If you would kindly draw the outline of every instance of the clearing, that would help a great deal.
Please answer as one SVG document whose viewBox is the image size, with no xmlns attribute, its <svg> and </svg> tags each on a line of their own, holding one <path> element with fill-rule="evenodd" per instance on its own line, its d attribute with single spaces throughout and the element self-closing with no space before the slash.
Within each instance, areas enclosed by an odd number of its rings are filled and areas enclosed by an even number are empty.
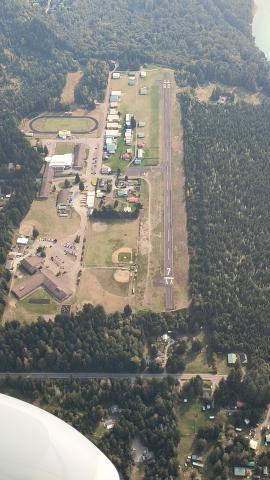
<svg viewBox="0 0 270 480">
<path fill-rule="evenodd" d="M 69 153 L 73 153 L 74 151 L 74 145 L 73 143 L 61 142 L 57 142 L 54 154 L 57 155 L 63 155 Z"/>
<path fill-rule="evenodd" d="M 75 99 L 74 98 L 75 89 L 78 84 L 83 76 L 83 71 L 79 70 L 75 72 L 71 72 L 67 73 L 65 86 L 62 92 L 61 99 L 61 103 L 62 105 L 69 104 L 67 105 L 73 104 Z"/>
<path fill-rule="evenodd" d="M 80 216 L 71 208 L 70 210 L 71 214 L 69 218 L 62 218 L 57 215 L 56 206 L 56 193 L 52 193 L 49 199 L 40 201 L 34 200 L 27 215 L 22 222 L 20 228 L 20 234 L 29 236 L 32 235 L 33 225 L 37 228 L 40 236 L 45 236 L 51 238 L 57 238 L 59 239 L 64 238 L 69 235 L 75 234 L 78 230 L 80 225 Z"/>
</svg>

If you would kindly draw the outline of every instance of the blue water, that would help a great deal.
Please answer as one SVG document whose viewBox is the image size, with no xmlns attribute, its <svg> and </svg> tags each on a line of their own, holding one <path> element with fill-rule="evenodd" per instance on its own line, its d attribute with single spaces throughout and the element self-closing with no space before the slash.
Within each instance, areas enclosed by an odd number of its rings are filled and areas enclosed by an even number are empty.
<svg viewBox="0 0 270 480">
<path fill-rule="evenodd" d="M 255 38 L 255 42 L 258 48 L 263 51 L 268 60 L 270 60 L 270 0 L 255 0 L 257 7 L 257 11 L 254 17 L 252 28 L 253 34 Z"/>
</svg>

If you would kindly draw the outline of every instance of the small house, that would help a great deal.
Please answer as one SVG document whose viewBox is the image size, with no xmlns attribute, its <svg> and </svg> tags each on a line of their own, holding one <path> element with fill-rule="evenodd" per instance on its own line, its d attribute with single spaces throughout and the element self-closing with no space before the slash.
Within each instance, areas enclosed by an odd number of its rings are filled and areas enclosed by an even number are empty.
<svg viewBox="0 0 270 480">
<path fill-rule="evenodd" d="M 228 365 L 235 365 L 236 361 L 237 361 L 237 357 L 235 353 L 229 353 L 227 356 Z"/>
<path fill-rule="evenodd" d="M 128 203 L 134 203 L 135 204 L 139 202 L 139 199 L 136 197 L 132 197 L 128 198 Z"/>
<path fill-rule="evenodd" d="M 115 144 L 113 143 L 109 144 L 107 146 L 107 151 L 109 154 L 113 154 L 115 153 L 117 148 Z"/>
<path fill-rule="evenodd" d="M 110 98 L 110 104 L 114 103 L 118 103 L 119 97 L 116 95 L 111 95 Z"/>
<path fill-rule="evenodd" d="M 131 79 L 129 79 L 128 82 L 128 86 L 135 86 L 135 81 Z"/>
<path fill-rule="evenodd" d="M 146 78 L 147 74 L 146 71 L 140 71 L 140 77 L 142 78 Z"/>
<path fill-rule="evenodd" d="M 234 467 L 234 476 L 237 477 L 245 477 L 246 475 L 246 468 L 242 467 Z"/>
<path fill-rule="evenodd" d="M 112 75 L 112 79 L 120 79 L 121 75 L 120 72 L 113 72 Z"/>
<path fill-rule="evenodd" d="M 139 94 L 142 95 L 147 95 L 148 92 L 146 87 L 143 87 L 139 89 Z"/>
<path fill-rule="evenodd" d="M 128 73 L 128 77 L 135 77 L 136 76 L 136 72 L 134 71 L 129 71 Z"/>
<path fill-rule="evenodd" d="M 145 134 L 141 132 L 140 131 L 137 135 L 138 139 L 141 139 L 145 138 Z"/>
<path fill-rule="evenodd" d="M 146 123 L 147 122 L 141 121 L 139 121 L 137 126 L 140 128 L 143 127 L 145 127 Z"/>
<path fill-rule="evenodd" d="M 111 96 L 115 96 L 119 98 L 121 97 L 122 93 L 121 91 L 112 91 L 111 94 Z"/>
</svg>

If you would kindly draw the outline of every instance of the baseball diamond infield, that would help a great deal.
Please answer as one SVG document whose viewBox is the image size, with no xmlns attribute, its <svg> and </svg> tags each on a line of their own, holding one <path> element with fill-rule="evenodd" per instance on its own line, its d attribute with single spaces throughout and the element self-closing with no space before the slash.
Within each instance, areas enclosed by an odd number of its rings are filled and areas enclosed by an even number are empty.
<svg viewBox="0 0 270 480">
<path fill-rule="evenodd" d="M 126 263 L 132 261 L 132 249 L 128 247 L 122 247 L 114 252 L 112 255 L 112 262 L 115 263 Z"/>
</svg>

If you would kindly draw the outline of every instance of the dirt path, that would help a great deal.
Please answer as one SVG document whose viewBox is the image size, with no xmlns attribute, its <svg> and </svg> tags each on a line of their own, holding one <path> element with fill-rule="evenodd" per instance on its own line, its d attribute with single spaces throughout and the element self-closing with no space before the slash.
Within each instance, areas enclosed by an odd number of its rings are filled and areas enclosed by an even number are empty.
<svg viewBox="0 0 270 480">
<path fill-rule="evenodd" d="M 70 104 L 74 103 L 75 97 L 74 99 L 75 89 L 81 79 L 83 75 L 83 73 L 80 69 L 76 72 L 69 72 L 67 75 L 66 79 L 66 83 L 62 92 L 61 99 L 61 104 Z"/>
<path fill-rule="evenodd" d="M 255 431 L 255 435 L 254 439 L 258 442 L 258 450 L 260 451 L 262 447 L 261 442 L 262 444 L 262 430 L 265 428 L 267 428 L 267 426 L 270 422 L 269 420 L 270 416 L 270 403 L 267 407 L 266 415 L 264 419 L 258 426 Z"/>
</svg>

